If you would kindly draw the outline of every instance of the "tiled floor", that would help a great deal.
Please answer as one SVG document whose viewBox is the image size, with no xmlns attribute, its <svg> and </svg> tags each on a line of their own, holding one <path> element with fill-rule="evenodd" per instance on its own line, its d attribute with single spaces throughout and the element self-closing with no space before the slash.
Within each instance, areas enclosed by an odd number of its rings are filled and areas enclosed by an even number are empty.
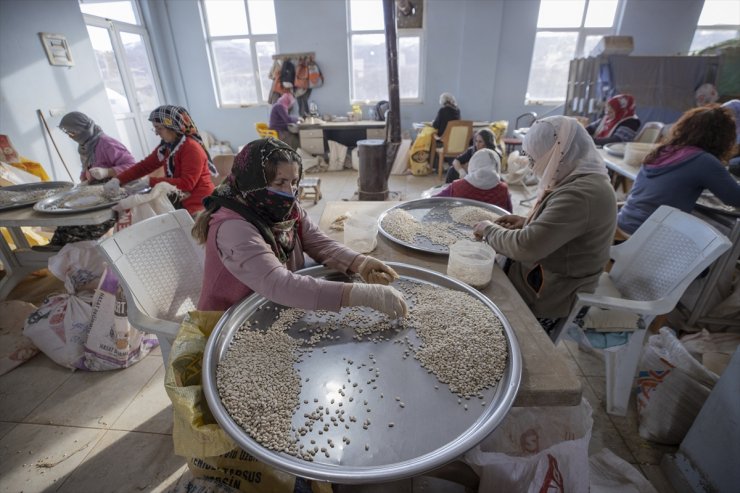
<svg viewBox="0 0 740 493">
<path fill-rule="evenodd" d="M 187 468 L 183 459 L 174 455 L 171 435 L 172 407 L 164 389 L 164 370 L 159 350 L 155 351 L 141 362 L 124 371 L 93 373 L 67 371 L 41 354 L 0 378 L 0 492 L 60 491 L 64 492 L 165 491 Z M 628 416 L 621 418 L 606 414 L 604 364 L 597 356 L 579 350 L 576 344 L 568 342 L 557 348 L 583 382 L 585 396 L 593 407 L 594 428 L 589 451 L 596 452 L 606 447 L 639 469 L 661 493 L 672 491 L 658 467 L 662 455 L 675 449 L 650 443 L 638 436 L 634 402 Z M 351 198 L 356 188 L 357 172 L 321 173 L 323 198 L 317 205 L 307 204 L 306 208 L 313 220 L 318 221 L 326 202 Z M 422 191 L 437 184 L 436 177 L 392 176 L 389 190 L 400 193 L 403 199 L 417 198 Z M 55 283 L 46 280 L 33 280 L 16 289 L 13 295 L 38 303 L 42 291 Z M 516 205 L 525 193 L 513 186 L 512 192 Z M 518 213 L 526 212 L 526 208 L 519 207 Z"/>
</svg>

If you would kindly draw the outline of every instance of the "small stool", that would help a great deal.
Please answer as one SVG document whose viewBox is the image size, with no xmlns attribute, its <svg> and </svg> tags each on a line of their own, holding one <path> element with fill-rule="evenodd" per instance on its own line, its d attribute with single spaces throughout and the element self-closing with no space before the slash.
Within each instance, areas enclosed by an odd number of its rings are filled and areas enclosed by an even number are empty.
<svg viewBox="0 0 740 493">
<path fill-rule="evenodd" d="M 320 187 L 321 183 L 321 179 L 316 177 L 308 177 L 302 179 L 298 187 L 299 195 L 298 193 L 299 201 L 301 201 L 305 198 L 313 198 L 314 204 L 318 204 L 317 203 L 322 197 Z"/>
</svg>

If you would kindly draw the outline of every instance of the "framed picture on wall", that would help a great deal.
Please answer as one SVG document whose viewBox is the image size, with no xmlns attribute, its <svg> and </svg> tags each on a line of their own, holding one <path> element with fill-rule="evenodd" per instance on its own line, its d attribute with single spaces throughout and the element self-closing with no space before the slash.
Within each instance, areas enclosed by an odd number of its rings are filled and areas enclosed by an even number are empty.
<svg viewBox="0 0 740 493">
<path fill-rule="evenodd" d="M 60 34 L 48 33 L 41 32 L 39 35 L 50 63 L 51 65 L 66 66 L 73 66 L 74 64 L 70 48 L 65 36 Z"/>
</svg>

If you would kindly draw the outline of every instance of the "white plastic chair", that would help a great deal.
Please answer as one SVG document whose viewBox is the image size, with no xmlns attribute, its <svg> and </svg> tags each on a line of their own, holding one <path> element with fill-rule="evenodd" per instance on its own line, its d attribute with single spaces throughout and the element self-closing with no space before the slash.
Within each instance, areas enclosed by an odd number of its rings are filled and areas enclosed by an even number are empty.
<svg viewBox="0 0 740 493">
<path fill-rule="evenodd" d="M 163 359 L 167 365 L 171 347 L 182 320 L 189 311 L 195 310 L 200 295 L 204 266 L 204 248 L 196 243 L 190 234 L 194 223 L 187 210 L 177 210 L 169 213 L 156 216 L 134 224 L 99 243 L 99 247 L 118 275 L 127 298 L 128 319 L 132 326 L 158 337 Z"/>
<path fill-rule="evenodd" d="M 668 206 L 660 206 L 625 243 L 612 247 L 611 256 L 614 261 L 611 271 L 600 278 L 598 292 L 616 288 L 621 297 L 608 296 L 594 293 L 580 293 L 565 322 L 553 336 L 556 345 L 568 328 L 582 330 L 573 320 L 582 308 L 587 306 L 636 314 L 637 327 L 625 327 L 625 331 L 632 331 L 625 345 L 605 349 L 607 413 L 624 416 L 626 414 L 629 397 L 647 329 L 654 318 L 673 310 L 689 284 L 707 267 L 731 246 L 731 242 L 723 235 L 701 219 Z"/>
</svg>

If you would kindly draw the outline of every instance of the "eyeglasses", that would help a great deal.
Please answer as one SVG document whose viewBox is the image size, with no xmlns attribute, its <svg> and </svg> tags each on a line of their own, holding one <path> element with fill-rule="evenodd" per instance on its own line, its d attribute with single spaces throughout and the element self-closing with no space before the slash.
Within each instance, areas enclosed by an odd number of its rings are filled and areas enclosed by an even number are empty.
<svg viewBox="0 0 740 493">
<path fill-rule="evenodd" d="M 63 127 L 59 127 L 61 131 L 65 133 L 66 135 L 70 136 L 75 135 L 75 132 L 69 130 Z"/>
</svg>

